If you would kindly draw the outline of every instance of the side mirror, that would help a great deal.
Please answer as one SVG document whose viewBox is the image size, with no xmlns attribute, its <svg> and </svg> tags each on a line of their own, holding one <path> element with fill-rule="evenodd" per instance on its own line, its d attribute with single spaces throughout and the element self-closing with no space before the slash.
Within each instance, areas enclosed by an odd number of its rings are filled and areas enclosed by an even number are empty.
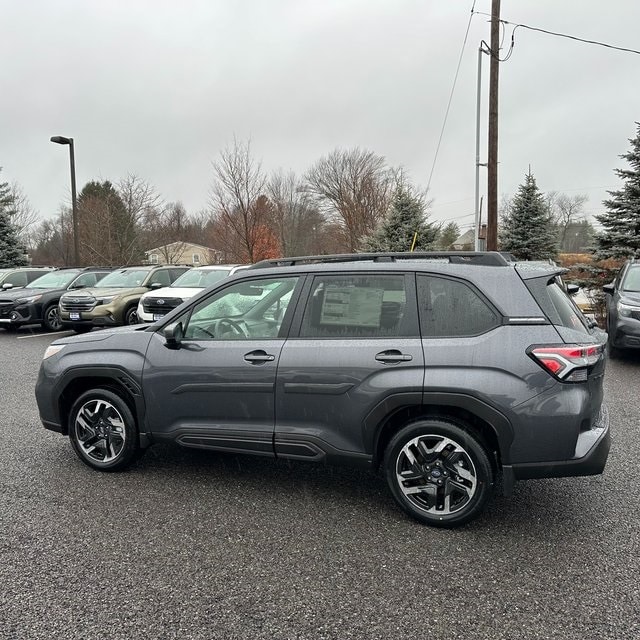
<svg viewBox="0 0 640 640">
<path fill-rule="evenodd" d="M 571 296 L 572 296 L 576 295 L 579 291 L 580 287 L 578 285 L 574 284 L 566 284 L 567 293 Z"/>
<path fill-rule="evenodd" d="M 71 285 L 70 290 L 77 290 L 81 289 L 86 288 L 86 285 L 84 284 L 76 284 L 72 286 Z"/>
<path fill-rule="evenodd" d="M 2 285 L 2 289 L 5 290 L 7 290 L 12 289 L 14 285 L 10 283 L 5 283 Z"/>
<path fill-rule="evenodd" d="M 615 283 L 610 283 L 603 286 L 603 291 L 608 294 L 613 295 L 615 291 Z"/>
<path fill-rule="evenodd" d="M 182 339 L 184 336 L 184 331 L 182 323 L 178 323 L 169 325 L 164 328 L 163 332 L 165 339 L 165 347 L 172 349 L 179 349 L 181 344 Z"/>
<path fill-rule="evenodd" d="M 162 283 L 156 282 L 152 282 L 149 286 L 149 287 L 151 290 L 155 290 L 163 287 L 164 286 Z"/>
</svg>

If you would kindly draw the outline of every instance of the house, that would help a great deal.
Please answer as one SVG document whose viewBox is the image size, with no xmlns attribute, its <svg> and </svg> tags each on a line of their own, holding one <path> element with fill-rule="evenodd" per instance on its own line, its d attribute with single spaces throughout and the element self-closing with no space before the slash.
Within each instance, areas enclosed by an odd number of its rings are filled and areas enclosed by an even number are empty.
<svg viewBox="0 0 640 640">
<path fill-rule="evenodd" d="M 196 266 L 203 265 L 216 264 L 221 263 L 222 253 L 212 248 L 188 242 L 181 241 L 177 241 L 162 246 L 145 251 L 145 261 L 150 264 L 186 264 Z"/>
<path fill-rule="evenodd" d="M 454 241 L 451 246 L 453 250 L 458 251 L 473 251 L 475 244 L 475 234 L 473 228 L 463 234 Z"/>
</svg>

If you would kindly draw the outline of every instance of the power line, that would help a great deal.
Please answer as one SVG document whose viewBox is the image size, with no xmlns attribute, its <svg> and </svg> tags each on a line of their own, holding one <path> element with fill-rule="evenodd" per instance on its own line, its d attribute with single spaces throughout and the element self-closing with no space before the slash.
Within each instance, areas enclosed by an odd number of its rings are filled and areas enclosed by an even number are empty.
<svg viewBox="0 0 640 640">
<path fill-rule="evenodd" d="M 548 35 L 565 38 L 589 44 L 600 46 L 611 49 L 640 55 L 640 51 L 634 49 L 613 45 L 599 41 L 591 40 L 567 34 L 556 32 L 519 23 L 513 23 L 502 19 L 499 21 L 505 25 L 510 25 L 514 27 L 514 31 L 512 33 L 512 47 L 513 45 L 513 35 L 518 27 L 534 31 L 544 33 Z M 490 14 L 482 12 L 474 12 L 479 15 L 490 16 Z"/>
<path fill-rule="evenodd" d="M 427 185 L 427 193 L 428 193 L 437 161 L 438 155 L 447 121 L 455 89 L 468 36 L 475 9 L 476 0 L 474 0 L 471 10 L 458 62 L 448 102 L 442 127 L 435 152 L 434 159 Z"/>
</svg>

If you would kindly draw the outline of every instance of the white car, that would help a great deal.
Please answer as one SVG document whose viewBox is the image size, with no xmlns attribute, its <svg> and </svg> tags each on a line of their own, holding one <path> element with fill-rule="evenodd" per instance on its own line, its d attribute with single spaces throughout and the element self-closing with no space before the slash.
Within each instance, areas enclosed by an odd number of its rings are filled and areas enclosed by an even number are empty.
<svg viewBox="0 0 640 640">
<path fill-rule="evenodd" d="M 150 291 L 141 297 L 138 305 L 137 314 L 139 321 L 149 323 L 157 321 L 185 301 L 206 288 L 241 269 L 246 268 L 246 265 L 212 265 L 191 269 L 175 280 L 170 286 Z"/>
</svg>

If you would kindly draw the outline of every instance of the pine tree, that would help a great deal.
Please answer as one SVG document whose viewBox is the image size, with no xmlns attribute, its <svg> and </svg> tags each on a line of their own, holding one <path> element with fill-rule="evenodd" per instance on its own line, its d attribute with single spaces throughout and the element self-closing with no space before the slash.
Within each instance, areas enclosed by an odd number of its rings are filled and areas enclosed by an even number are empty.
<svg viewBox="0 0 640 640">
<path fill-rule="evenodd" d="M 410 251 L 416 236 L 414 251 L 427 251 L 432 249 L 438 232 L 438 226 L 427 222 L 428 215 L 425 210 L 425 203 L 423 198 L 413 193 L 407 185 L 400 185 L 394 194 L 389 211 L 376 231 L 370 236 L 364 238 L 362 244 L 363 250 L 373 252 L 403 252 Z"/>
<path fill-rule="evenodd" d="M 460 229 L 456 222 L 450 222 L 444 226 L 444 227 L 438 235 L 436 243 L 437 247 L 443 251 L 447 251 L 460 235 Z"/>
<path fill-rule="evenodd" d="M 24 251 L 19 240 L 17 230 L 12 223 L 11 218 L 14 204 L 9 184 L 1 181 L 0 186 L 0 267 L 8 267 L 25 266 L 27 261 L 24 255 Z"/>
<path fill-rule="evenodd" d="M 631 151 L 619 156 L 629 162 L 630 168 L 614 170 L 618 177 L 622 178 L 624 182 L 622 189 L 608 192 L 611 197 L 603 202 L 607 212 L 595 216 L 605 230 L 596 237 L 596 253 L 599 258 L 640 257 L 640 123 L 636 123 L 637 127 L 637 133 L 635 138 L 628 140 L 631 144 Z"/>
<path fill-rule="evenodd" d="M 520 260 L 535 260 L 554 259 L 557 254 L 557 233 L 544 197 L 537 185 L 534 177 L 530 171 L 525 176 L 525 182 L 519 186 L 518 191 L 511 202 L 509 209 L 503 216 L 500 232 L 500 249 L 511 253 Z"/>
</svg>

